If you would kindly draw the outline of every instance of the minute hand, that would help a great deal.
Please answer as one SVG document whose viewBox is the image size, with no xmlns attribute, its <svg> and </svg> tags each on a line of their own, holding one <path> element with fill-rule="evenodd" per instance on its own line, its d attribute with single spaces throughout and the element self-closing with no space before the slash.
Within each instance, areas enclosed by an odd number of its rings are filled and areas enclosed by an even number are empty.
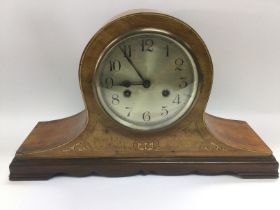
<svg viewBox="0 0 280 210">
<path fill-rule="evenodd" d="M 136 72 L 139 77 L 140 77 L 143 82 L 145 81 L 144 77 L 142 76 L 139 70 L 134 64 L 131 60 L 126 54 L 124 50 L 121 49 L 121 47 L 119 47 L 122 52 L 124 55 L 124 56 L 128 61 L 133 68 Z"/>
</svg>

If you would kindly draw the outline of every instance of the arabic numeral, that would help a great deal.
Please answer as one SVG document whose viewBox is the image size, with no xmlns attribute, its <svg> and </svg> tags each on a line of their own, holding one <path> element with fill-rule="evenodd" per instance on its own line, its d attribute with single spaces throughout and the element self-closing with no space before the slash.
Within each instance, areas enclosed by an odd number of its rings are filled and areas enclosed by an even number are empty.
<svg viewBox="0 0 280 210">
<path fill-rule="evenodd" d="M 120 71 L 121 68 L 121 64 L 119 60 L 113 60 L 115 61 L 110 60 L 110 69 L 111 73 L 112 71 L 116 72 Z"/>
<path fill-rule="evenodd" d="M 172 103 L 180 104 L 180 95 L 179 94 L 177 95 L 176 96 L 173 100 Z"/>
<path fill-rule="evenodd" d="M 112 104 L 114 105 L 118 105 L 120 103 L 119 96 L 120 95 L 114 94 L 112 96 Z"/>
<path fill-rule="evenodd" d="M 111 89 L 113 86 L 113 79 L 110 77 L 109 77 L 105 79 L 105 87 L 109 89 Z"/>
<path fill-rule="evenodd" d="M 142 41 L 142 52 L 147 51 L 152 52 L 153 50 L 153 45 L 154 43 L 152 39 L 145 39 L 143 40 Z"/>
<path fill-rule="evenodd" d="M 169 55 L 169 45 L 166 45 L 166 57 L 170 56 Z"/>
<path fill-rule="evenodd" d="M 179 86 L 180 88 L 184 88 L 188 86 L 188 82 L 186 81 L 186 77 L 180 77 L 180 81 L 181 79 Z"/>
<path fill-rule="evenodd" d="M 127 117 L 130 117 L 132 111 L 132 107 L 125 107 L 126 110 L 128 110 Z"/>
<path fill-rule="evenodd" d="M 179 58 L 175 59 L 175 71 L 182 71 L 183 70 L 182 67 L 183 63 L 184 65 L 184 60 L 182 58 Z"/>
<path fill-rule="evenodd" d="M 123 45 L 121 46 L 120 47 L 120 48 L 123 53 L 125 57 L 131 57 L 131 45 Z"/>
<path fill-rule="evenodd" d="M 142 117 L 145 122 L 150 121 L 151 117 L 151 113 L 148 111 L 147 111 L 143 113 Z"/>
<path fill-rule="evenodd" d="M 160 114 L 162 117 L 167 116 L 169 112 L 168 113 L 167 106 L 162 106 L 161 113 Z"/>
</svg>

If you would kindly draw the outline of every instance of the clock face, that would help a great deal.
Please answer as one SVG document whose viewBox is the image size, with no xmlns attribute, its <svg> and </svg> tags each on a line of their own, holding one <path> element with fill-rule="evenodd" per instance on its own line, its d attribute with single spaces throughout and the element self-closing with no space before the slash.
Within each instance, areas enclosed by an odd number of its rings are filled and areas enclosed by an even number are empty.
<svg viewBox="0 0 280 210">
<path fill-rule="evenodd" d="M 140 131 L 150 131 L 162 129 L 172 125 L 187 114 L 191 107 L 196 97 L 198 85 L 198 75 L 196 66 L 194 60 L 185 45 L 178 41 L 171 35 L 162 31 L 152 30 L 147 31 L 142 30 L 120 38 L 111 43 L 99 59 L 97 66 L 93 84 L 97 94 L 98 102 L 106 113 L 114 120 L 126 127 Z"/>
</svg>

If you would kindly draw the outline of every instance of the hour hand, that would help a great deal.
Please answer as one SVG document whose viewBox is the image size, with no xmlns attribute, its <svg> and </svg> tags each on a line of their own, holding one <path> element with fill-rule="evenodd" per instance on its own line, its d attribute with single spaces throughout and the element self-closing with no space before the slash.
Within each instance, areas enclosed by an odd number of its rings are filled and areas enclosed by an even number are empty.
<svg viewBox="0 0 280 210">
<path fill-rule="evenodd" d="M 122 86 L 127 88 L 131 86 L 138 85 L 144 85 L 144 82 L 140 81 L 142 82 L 133 82 L 125 80 L 125 81 L 120 82 L 112 85 L 115 86 Z"/>
</svg>

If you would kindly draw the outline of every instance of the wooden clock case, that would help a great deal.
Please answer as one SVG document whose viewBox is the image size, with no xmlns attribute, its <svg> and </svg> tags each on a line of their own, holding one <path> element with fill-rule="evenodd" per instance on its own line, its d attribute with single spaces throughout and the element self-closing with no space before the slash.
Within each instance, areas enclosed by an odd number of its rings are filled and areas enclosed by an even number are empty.
<svg viewBox="0 0 280 210">
<path fill-rule="evenodd" d="M 57 175 L 84 176 L 90 175 L 115 176 L 125 176 L 139 174 L 181 175 L 190 173 L 211 175 L 222 174 L 236 175 L 245 178 L 278 178 L 278 164 L 271 151 L 261 139 L 249 126 L 246 122 L 219 118 L 208 114 L 204 112 L 210 93 L 212 82 L 213 72 L 211 59 L 205 44 L 199 36 L 190 26 L 179 20 L 165 14 L 150 12 L 140 12 L 123 16 L 109 23 L 99 30 L 86 47 L 81 59 L 79 71 L 80 86 L 85 104 L 85 110 L 73 116 L 63 119 L 46 122 L 39 122 L 18 150 L 10 166 L 10 180 L 45 180 Z M 164 130 L 145 134 L 129 130 L 121 126 L 108 117 L 97 103 L 95 94 L 92 85 L 96 65 L 100 56 L 108 44 L 118 37 L 133 30 L 144 28 L 153 28 L 168 31 L 184 41 L 195 58 L 199 73 L 200 82 L 196 99 L 189 113 L 174 126 Z"/>
</svg>

